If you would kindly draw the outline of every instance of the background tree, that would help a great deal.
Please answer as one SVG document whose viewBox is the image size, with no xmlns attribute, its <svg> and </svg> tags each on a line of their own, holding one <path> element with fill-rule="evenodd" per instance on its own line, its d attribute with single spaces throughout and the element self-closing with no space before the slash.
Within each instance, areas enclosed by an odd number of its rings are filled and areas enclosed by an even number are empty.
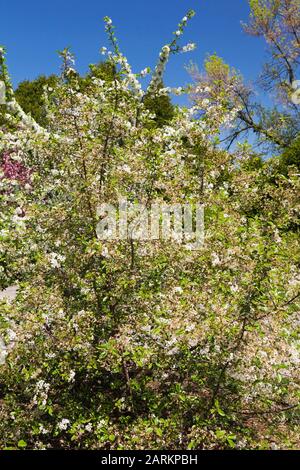
<svg viewBox="0 0 300 470">
<path fill-rule="evenodd" d="M 152 113 L 156 116 L 154 120 L 159 128 L 160 127 L 166 124 L 171 121 L 174 116 L 174 106 L 173 106 L 169 95 L 164 94 L 160 96 L 156 94 L 149 93 L 145 96 L 144 103 L 146 108 Z M 163 88 L 163 85 L 160 86 Z"/>
<path fill-rule="evenodd" d="M 271 93 L 272 104 L 269 108 L 257 101 L 253 88 L 247 85 L 240 74 L 229 66 L 215 54 L 206 59 L 204 72 L 200 73 L 195 65 L 190 65 L 189 70 L 195 81 L 193 92 L 193 100 L 202 106 L 203 112 L 207 112 L 211 102 L 215 103 L 230 110 L 234 108 L 239 108 L 223 140 L 229 147 L 239 138 L 251 133 L 255 135 L 257 144 L 264 144 L 265 152 L 276 149 L 282 151 L 289 148 L 298 137 L 300 126 L 300 118 L 299 107 L 292 98 L 295 91 L 295 81 L 299 72 L 300 39 L 300 0 L 250 0 L 250 6 L 251 10 L 249 23 L 243 27 L 248 34 L 261 37 L 266 41 L 269 58 L 257 83 L 263 90 Z M 299 164 L 299 160 L 295 159 L 294 163 Z"/>
<path fill-rule="evenodd" d="M 61 79 L 56 75 L 45 76 L 43 75 L 33 80 L 25 80 L 20 83 L 15 91 L 15 96 L 18 102 L 26 113 L 31 115 L 37 123 L 43 126 L 47 125 L 45 108 L 44 103 L 44 91 L 45 87 L 54 88 Z M 156 94 L 148 93 L 145 98 L 144 103 L 146 107 L 150 112 L 155 114 L 155 121 L 158 126 L 162 126 L 171 120 L 174 115 L 174 107 L 171 101 L 170 96 L 165 94 L 160 96 Z M 111 83 L 115 78 L 119 80 L 116 68 L 111 62 L 106 61 L 89 65 L 90 69 L 88 73 L 82 76 L 78 76 L 78 86 L 83 93 L 91 83 L 92 78 L 97 78 Z"/>
<path fill-rule="evenodd" d="M 33 80 L 26 80 L 21 82 L 18 86 L 15 91 L 15 95 L 18 102 L 27 114 L 29 114 L 41 125 L 47 125 L 46 118 L 46 114 L 44 106 L 44 98 L 43 100 L 45 86 L 46 87 L 54 88 L 58 82 L 60 78 L 55 75 L 46 76 L 42 75 L 37 78 Z"/>
</svg>

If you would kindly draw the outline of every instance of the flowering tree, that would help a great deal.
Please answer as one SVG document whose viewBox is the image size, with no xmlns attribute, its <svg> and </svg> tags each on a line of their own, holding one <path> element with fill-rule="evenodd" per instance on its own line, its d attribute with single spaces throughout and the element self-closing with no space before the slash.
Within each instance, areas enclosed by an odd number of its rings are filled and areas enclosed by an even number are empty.
<svg viewBox="0 0 300 470">
<path fill-rule="evenodd" d="M 3 116 L 7 123 L 0 132 L 0 147 L 4 169 L 1 179 L 0 283 L 2 287 L 18 280 L 19 289 L 15 302 L 1 302 L 0 331 L 5 347 L 1 369 L 0 440 L 2 448 L 140 448 L 267 448 L 274 445 L 291 448 L 297 445 L 297 409 L 299 398 L 297 319 L 299 241 L 293 227 L 297 220 L 298 180 L 293 175 L 273 181 L 270 165 L 255 168 L 249 147 L 241 146 L 232 154 L 215 148 L 214 143 L 221 125 L 230 123 L 238 110 L 212 104 L 207 114 L 199 118 L 200 107 L 176 108 L 170 122 L 160 127 L 145 105 L 145 96 L 162 95 L 171 91 L 162 86 L 163 71 L 171 54 L 194 49 L 193 45 L 179 47 L 179 40 L 193 11 L 181 20 L 172 41 L 163 48 L 147 89 L 143 90 L 140 79 L 148 70 L 135 75 L 119 48 L 110 18 L 105 19 L 111 50 L 103 49 L 116 72 L 112 82 L 92 77 L 84 92 L 80 88 L 72 54 L 67 50 L 63 51 L 62 81 L 44 92 L 48 127 L 44 128 L 26 115 L 14 97 L 2 55 L 2 74 L 7 88 L 7 104 Z M 176 240 L 137 240 L 129 234 L 121 240 L 100 240 L 96 233 L 101 203 L 117 204 L 122 199 L 147 207 L 154 201 L 172 204 L 205 204 L 206 244 L 198 251 Z M 18 163 L 13 172 L 9 171 L 11 159 Z"/>
<path fill-rule="evenodd" d="M 259 82 L 264 93 L 268 92 L 274 104 L 269 109 L 257 101 L 256 92 L 253 87 L 245 84 L 241 75 L 235 70 L 224 63 L 222 59 L 214 55 L 206 60 L 204 73 L 200 73 L 195 65 L 188 67 L 195 82 L 193 93 L 193 98 L 207 110 L 210 100 L 216 104 L 229 110 L 238 108 L 235 121 L 223 140 L 228 144 L 228 148 L 239 138 L 252 132 L 256 136 L 258 144 L 263 144 L 268 149 L 283 150 L 290 147 L 291 143 L 297 139 L 300 127 L 299 106 L 299 83 L 297 77 L 299 70 L 300 42 L 300 0 L 250 0 L 250 17 L 249 24 L 243 27 L 248 34 L 258 37 L 262 37 L 266 42 L 269 59 L 264 66 Z"/>
</svg>

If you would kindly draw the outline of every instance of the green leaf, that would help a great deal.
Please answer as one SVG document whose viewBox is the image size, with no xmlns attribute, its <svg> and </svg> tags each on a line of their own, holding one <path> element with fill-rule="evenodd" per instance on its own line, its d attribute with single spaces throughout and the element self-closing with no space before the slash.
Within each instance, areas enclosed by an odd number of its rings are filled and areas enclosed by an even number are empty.
<svg viewBox="0 0 300 470">
<path fill-rule="evenodd" d="M 25 448 L 27 446 L 27 442 L 23 440 L 19 440 L 18 443 L 18 447 L 21 448 Z"/>
<path fill-rule="evenodd" d="M 215 408 L 217 412 L 219 415 L 225 417 L 223 416 L 227 416 L 226 415 L 222 409 L 220 408 L 219 401 L 217 400 L 215 400 Z"/>
</svg>

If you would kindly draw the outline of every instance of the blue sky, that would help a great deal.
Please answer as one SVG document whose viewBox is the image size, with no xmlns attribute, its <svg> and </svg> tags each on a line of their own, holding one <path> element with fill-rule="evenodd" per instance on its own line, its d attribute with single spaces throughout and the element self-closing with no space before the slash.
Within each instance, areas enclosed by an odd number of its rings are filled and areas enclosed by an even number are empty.
<svg viewBox="0 0 300 470">
<path fill-rule="evenodd" d="M 249 13 L 248 0 L 84 0 L 51 0 L 42 2 L 37 0 L 0 0 L 1 25 L 0 44 L 5 45 L 8 51 L 8 63 L 11 76 L 15 85 L 22 80 L 31 79 L 41 74 L 51 74 L 59 71 L 59 61 L 56 51 L 70 45 L 76 56 L 79 72 L 86 72 L 89 63 L 94 63 L 103 57 L 99 55 L 100 46 L 108 46 L 102 18 L 106 15 L 112 17 L 122 51 L 128 58 L 136 73 L 147 66 L 154 67 L 161 46 L 168 42 L 178 22 L 191 7 L 196 11 L 196 15 L 191 21 L 182 40 L 184 44 L 188 42 L 197 42 L 197 51 L 172 57 L 167 70 L 165 82 L 169 86 L 181 86 L 190 80 L 183 66 L 192 60 L 201 66 L 207 54 L 215 52 L 240 71 L 249 80 L 254 80 L 258 75 L 265 56 L 265 46 L 261 40 L 247 36 L 242 30 L 241 21 L 247 19 Z"/>
</svg>

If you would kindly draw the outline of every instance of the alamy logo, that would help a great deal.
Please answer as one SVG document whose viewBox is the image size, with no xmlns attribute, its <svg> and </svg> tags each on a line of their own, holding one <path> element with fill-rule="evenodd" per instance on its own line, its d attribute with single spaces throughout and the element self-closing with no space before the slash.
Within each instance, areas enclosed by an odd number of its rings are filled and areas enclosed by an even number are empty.
<svg viewBox="0 0 300 470">
<path fill-rule="evenodd" d="M 296 90 L 292 93 L 291 98 L 292 102 L 297 105 L 300 105 L 300 80 L 295 80 L 292 84 L 293 91 L 294 90 Z"/>
<path fill-rule="evenodd" d="M 0 81 L 0 105 L 6 103 L 6 90 L 5 83 L 2 81 Z"/>
<path fill-rule="evenodd" d="M 139 240 L 143 241 L 168 240 L 181 244 L 185 244 L 188 249 L 195 250 L 199 249 L 203 246 L 204 240 L 204 209 L 203 205 L 197 204 L 170 204 L 152 203 L 149 208 L 142 204 L 134 204 L 130 203 L 126 200 L 121 200 L 117 206 L 110 204 L 103 204 L 97 208 L 97 215 L 99 219 L 97 227 L 97 235 L 100 240 Z"/>
</svg>

